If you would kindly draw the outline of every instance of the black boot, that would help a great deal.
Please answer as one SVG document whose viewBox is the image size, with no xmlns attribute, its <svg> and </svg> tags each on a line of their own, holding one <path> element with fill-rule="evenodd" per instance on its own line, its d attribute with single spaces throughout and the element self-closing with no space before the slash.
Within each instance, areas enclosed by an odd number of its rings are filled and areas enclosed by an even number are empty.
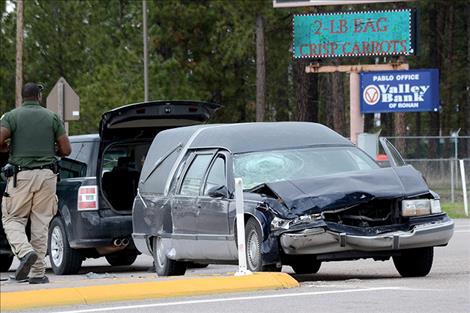
<svg viewBox="0 0 470 313">
<path fill-rule="evenodd" d="M 14 278 L 19 281 L 24 280 L 28 277 L 29 272 L 32 266 L 36 261 L 38 258 L 38 256 L 35 251 L 28 252 L 25 256 L 20 259 L 20 264 L 16 270 Z"/>
</svg>

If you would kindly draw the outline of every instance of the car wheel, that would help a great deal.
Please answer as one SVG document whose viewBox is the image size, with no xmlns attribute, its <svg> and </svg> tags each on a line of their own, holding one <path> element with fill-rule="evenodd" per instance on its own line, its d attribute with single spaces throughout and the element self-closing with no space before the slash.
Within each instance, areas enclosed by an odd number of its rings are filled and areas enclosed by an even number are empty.
<svg viewBox="0 0 470 313">
<path fill-rule="evenodd" d="M 13 261 L 14 256 L 9 254 L 0 254 L 0 272 L 7 272 L 9 269 Z"/>
<path fill-rule="evenodd" d="M 321 261 L 317 261 L 314 257 L 306 256 L 299 256 L 292 262 L 291 266 L 296 274 L 313 274 L 318 272 L 321 266 Z"/>
<path fill-rule="evenodd" d="M 162 239 L 159 237 L 154 238 L 153 245 L 153 255 L 155 266 L 156 273 L 160 276 L 177 276 L 184 275 L 186 270 L 186 263 L 173 260 L 169 259 L 166 255 L 163 246 Z"/>
<path fill-rule="evenodd" d="M 63 221 L 58 217 L 53 219 L 49 229 L 48 245 L 49 249 L 49 257 L 53 272 L 57 275 L 61 275 L 76 274 L 80 269 L 82 262 L 82 257 L 79 251 L 71 248 L 68 241 Z"/>
<path fill-rule="evenodd" d="M 258 222 L 253 218 L 249 218 L 245 226 L 246 246 L 247 269 L 253 272 L 258 272 L 263 270 L 262 264 L 261 251 L 261 247 L 262 237 L 260 228 Z"/>
<path fill-rule="evenodd" d="M 402 250 L 400 256 L 394 256 L 393 261 L 396 268 L 402 277 L 422 277 L 427 275 L 430 271 L 432 267 L 433 259 L 433 247 L 426 247 L 424 248 L 410 249 L 406 250 Z"/>
<path fill-rule="evenodd" d="M 132 264 L 133 264 L 137 257 L 137 255 L 136 254 L 122 253 L 112 253 L 114 254 L 106 255 L 105 257 L 109 264 L 113 266 L 128 266 Z"/>
</svg>

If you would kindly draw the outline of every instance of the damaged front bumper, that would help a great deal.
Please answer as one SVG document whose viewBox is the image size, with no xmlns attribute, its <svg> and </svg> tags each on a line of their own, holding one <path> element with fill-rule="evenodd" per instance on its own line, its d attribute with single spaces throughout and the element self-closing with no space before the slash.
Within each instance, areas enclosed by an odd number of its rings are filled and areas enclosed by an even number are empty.
<svg viewBox="0 0 470 313">
<path fill-rule="evenodd" d="M 285 254 L 292 255 L 333 253 L 348 251 L 384 251 L 416 248 L 446 245 L 452 236 L 454 229 L 454 222 L 447 217 L 438 221 L 424 222 L 411 226 L 409 230 L 400 230 L 387 232 L 376 235 L 370 235 L 354 234 L 346 231 L 344 232 L 333 230 L 326 226 L 310 228 L 295 232 L 289 232 L 283 233 L 280 237 L 280 243 Z"/>
</svg>

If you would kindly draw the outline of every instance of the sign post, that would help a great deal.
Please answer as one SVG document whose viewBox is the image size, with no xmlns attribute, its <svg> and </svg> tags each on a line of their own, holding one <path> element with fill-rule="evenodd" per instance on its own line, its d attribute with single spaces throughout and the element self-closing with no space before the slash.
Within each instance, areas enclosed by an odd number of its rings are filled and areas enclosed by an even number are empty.
<svg viewBox="0 0 470 313">
<path fill-rule="evenodd" d="M 410 55 L 416 53 L 415 45 L 415 12 L 409 8 L 401 10 L 384 10 L 376 11 L 327 13 L 295 15 L 293 21 L 293 55 L 294 59 L 310 58 L 315 59 L 368 56 L 389 56 Z M 364 120 L 360 108 L 360 73 L 371 71 L 396 70 L 409 70 L 408 64 L 395 63 L 385 64 L 372 64 L 352 66 L 343 65 L 335 66 L 321 66 L 317 63 L 306 67 L 306 73 L 319 73 L 346 72 L 350 74 L 350 138 L 353 143 L 357 145 L 357 135 L 364 132 Z M 292 1 L 280 1 L 276 2 L 285 4 Z M 314 3 L 320 1 L 302 1 Z"/>
<path fill-rule="evenodd" d="M 410 65 L 399 63 L 381 64 L 349 65 L 327 66 L 321 66 L 318 64 L 311 64 L 305 68 L 306 73 L 322 73 L 345 72 L 350 74 L 350 138 L 353 143 L 357 145 L 357 136 L 364 131 L 364 120 L 360 110 L 360 94 L 359 90 L 360 84 L 360 80 L 359 73 L 363 72 L 393 70 L 408 70 Z"/>
<path fill-rule="evenodd" d="M 235 178 L 235 200 L 236 204 L 237 238 L 238 256 L 239 266 L 239 270 L 235 274 L 235 276 L 249 275 L 252 272 L 247 269 L 247 261 L 245 232 L 244 213 L 243 183 L 241 178 Z"/>
<path fill-rule="evenodd" d="M 58 114 L 59 116 L 64 122 L 67 134 L 69 133 L 68 125 L 68 121 L 79 120 L 80 114 L 80 101 L 79 97 L 65 79 L 61 77 L 54 86 L 48 96 L 46 102 L 47 108 L 52 111 Z"/>
<path fill-rule="evenodd" d="M 469 215 L 468 210 L 468 201 L 467 194 L 466 181 L 465 172 L 464 161 L 462 158 L 460 161 L 459 159 L 461 177 L 462 183 L 463 194 L 464 206 L 465 215 L 467 216 Z"/>
</svg>

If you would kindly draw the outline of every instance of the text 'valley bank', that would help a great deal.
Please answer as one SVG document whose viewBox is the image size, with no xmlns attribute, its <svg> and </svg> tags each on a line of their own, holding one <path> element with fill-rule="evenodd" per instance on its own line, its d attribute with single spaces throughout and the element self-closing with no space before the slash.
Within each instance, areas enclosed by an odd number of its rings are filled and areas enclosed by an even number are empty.
<svg viewBox="0 0 470 313">
<path fill-rule="evenodd" d="M 361 73 L 361 112 L 366 113 L 395 112 L 407 112 L 432 111 L 437 112 L 439 109 L 439 97 L 438 70 L 434 69 L 422 69 L 424 70 L 394 71 L 367 73 Z"/>
</svg>

